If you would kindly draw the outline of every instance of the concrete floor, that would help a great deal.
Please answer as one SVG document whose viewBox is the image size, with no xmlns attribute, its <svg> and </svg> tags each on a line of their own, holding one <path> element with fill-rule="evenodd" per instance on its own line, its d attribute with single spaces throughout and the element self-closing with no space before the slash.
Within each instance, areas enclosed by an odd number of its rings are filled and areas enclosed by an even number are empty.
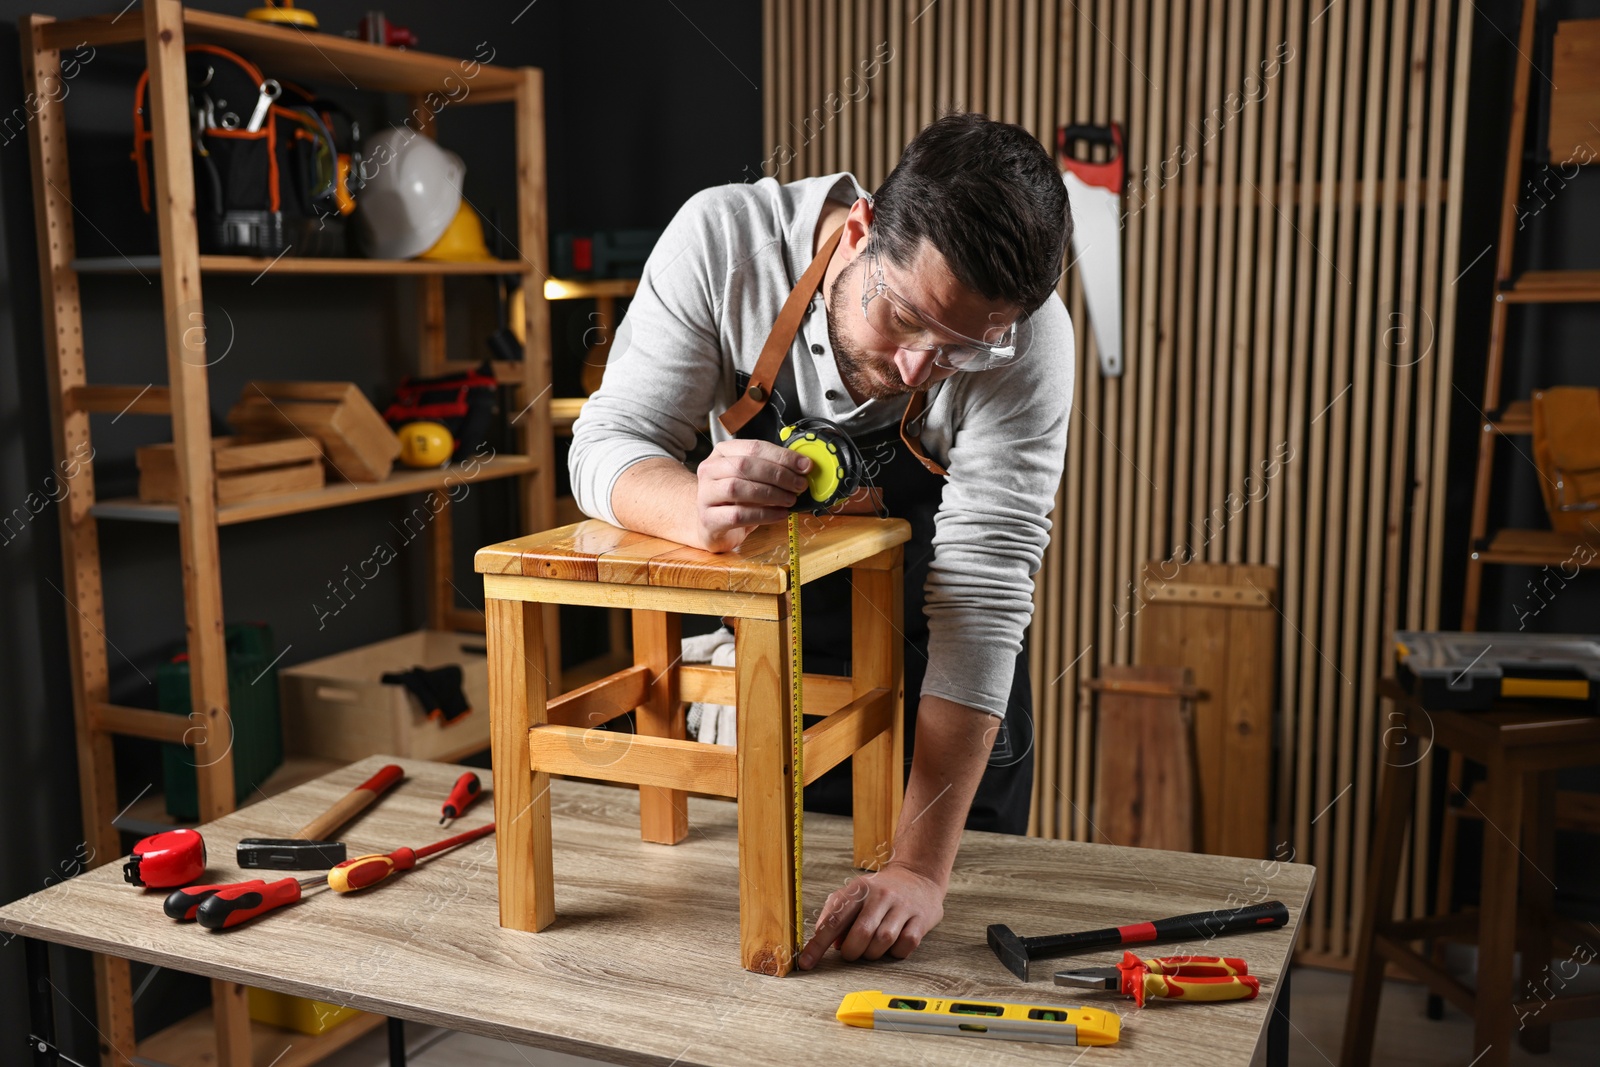
<svg viewBox="0 0 1600 1067">
<path fill-rule="evenodd" d="M 1472 1019 L 1448 1005 L 1445 1018 L 1437 1023 L 1424 1017 L 1425 993 L 1415 984 L 1388 982 L 1381 1009 L 1373 1063 L 1376 1067 L 1471 1067 L 1479 1050 L 1472 1049 Z M 1291 1067 L 1330 1067 L 1338 1063 L 1349 984 L 1347 974 L 1301 968 L 1294 973 L 1290 1059 Z M 480 1067 L 586 1067 L 594 1062 L 493 1040 L 411 1024 L 407 1028 L 407 1043 L 411 1067 L 455 1067 L 467 1063 Z M 1552 1052 L 1538 1057 L 1514 1046 L 1511 1063 L 1533 1067 L 1576 1067 L 1595 1064 L 1600 1041 L 1600 1019 L 1560 1024 L 1552 1029 Z M 389 1067 L 385 1032 L 378 1030 L 324 1062 L 328 1067 Z"/>
</svg>

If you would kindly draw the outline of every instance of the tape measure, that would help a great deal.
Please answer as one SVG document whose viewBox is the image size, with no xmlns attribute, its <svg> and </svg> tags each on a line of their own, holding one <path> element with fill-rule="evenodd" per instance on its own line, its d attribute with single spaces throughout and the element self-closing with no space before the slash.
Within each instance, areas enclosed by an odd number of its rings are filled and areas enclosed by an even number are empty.
<svg viewBox="0 0 1600 1067">
<path fill-rule="evenodd" d="M 793 842 L 795 929 L 794 957 L 798 957 L 804 935 L 802 875 L 803 801 L 804 776 L 803 769 L 803 696 L 801 612 L 801 582 L 799 560 L 798 515 L 791 513 L 788 520 L 789 576 L 788 601 L 790 620 L 791 720 L 793 754 L 792 764 Z"/>
<path fill-rule="evenodd" d="M 960 1000 L 886 993 L 875 990 L 846 994 L 835 1017 L 847 1025 L 881 1030 L 1086 1046 L 1114 1045 L 1119 1039 L 1121 1018 L 1117 1013 L 1103 1009 Z"/>
<path fill-rule="evenodd" d="M 779 439 L 786 448 L 805 456 L 813 462 L 806 475 L 807 490 L 797 498 L 792 510 L 820 514 L 855 494 L 861 485 L 865 464 L 860 452 L 848 434 L 828 420 L 808 418 L 780 428 Z"/>
</svg>

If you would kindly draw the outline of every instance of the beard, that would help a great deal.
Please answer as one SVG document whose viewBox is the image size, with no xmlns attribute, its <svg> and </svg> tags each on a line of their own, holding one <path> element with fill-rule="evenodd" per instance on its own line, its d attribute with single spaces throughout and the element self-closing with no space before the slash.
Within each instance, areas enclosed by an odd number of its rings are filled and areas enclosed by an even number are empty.
<svg viewBox="0 0 1600 1067">
<path fill-rule="evenodd" d="M 863 268 L 863 257 L 858 255 L 836 278 L 828 299 L 827 330 L 840 376 L 852 394 L 866 399 L 891 399 L 927 389 L 931 381 L 914 388 L 906 385 L 891 361 L 878 361 L 862 351 L 843 330 L 843 325 L 853 313 L 860 318 L 860 312 L 852 306 L 852 298 L 860 289 L 859 283 L 852 285 Z"/>
</svg>

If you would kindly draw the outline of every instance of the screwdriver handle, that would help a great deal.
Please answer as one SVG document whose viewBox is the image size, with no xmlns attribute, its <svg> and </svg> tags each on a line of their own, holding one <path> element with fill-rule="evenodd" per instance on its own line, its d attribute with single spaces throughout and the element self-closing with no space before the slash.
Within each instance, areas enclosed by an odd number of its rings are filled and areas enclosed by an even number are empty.
<svg viewBox="0 0 1600 1067">
<path fill-rule="evenodd" d="M 1146 974 L 1143 979 L 1142 988 L 1133 991 L 1141 1007 L 1148 998 L 1187 1000 L 1201 1002 L 1253 999 L 1259 995 L 1259 977 L 1247 975 L 1236 975 L 1224 977 L 1198 977 Z"/>
<path fill-rule="evenodd" d="M 441 823 L 446 820 L 458 818 L 477 800 L 481 792 L 481 781 L 475 773 L 467 772 L 458 778 L 441 809 Z"/>
<path fill-rule="evenodd" d="M 405 871 L 415 866 L 416 854 L 411 848 L 402 847 L 389 854 L 370 854 L 347 860 L 333 867 L 328 873 L 328 886 L 337 893 L 345 893 L 367 888 L 380 882 L 396 871 Z"/>
<path fill-rule="evenodd" d="M 196 918 L 202 927 L 213 930 L 232 928 L 268 911 L 299 901 L 302 896 L 301 885 L 297 879 L 289 877 L 269 883 L 259 881 L 242 883 L 222 888 L 201 903 L 196 911 Z"/>
<path fill-rule="evenodd" d="M 181 921 L 195 921 L 196 911 L 203 902 L 223 890 L 251 887 L 258 889 L 265 889 L 266 882 L 260 879 L 242 883 L 238 883 L 191 886 L 174 890 L 165 900 L 163 906 L 164 913 L 170 918 Z"/>
</svg>

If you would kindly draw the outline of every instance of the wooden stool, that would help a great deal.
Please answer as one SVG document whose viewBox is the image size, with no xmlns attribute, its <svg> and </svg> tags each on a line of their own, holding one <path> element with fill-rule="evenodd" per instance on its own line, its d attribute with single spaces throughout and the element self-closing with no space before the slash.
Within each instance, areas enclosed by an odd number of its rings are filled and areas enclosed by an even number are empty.
<svg viewBox="0 0 1600 1067">
<path fill-rule="evenodd" d="M 484 575 L 501 926 L 537 932 L 554 921 L 549 774 L 559 774 L 639 786 L 642 839 L 672 845 L 688 835 L 686 792 L 736 798 L 738 807 L 741 960 L 746 969 L 778 976 L 790 972 L 800 936 L 795 911 L 795 827 L 787 528 L 783 524 L 761 527 L 733 553 L 710 553 L 591 520 L 483 548 L 476 555 L 476 570 Z M 803 584 L 847 567 L 852 571 L 852 676 L 804 675 L 804 712 L 828 717 L 804 732 L 802 764 L 805 783 L 852 756 L 855 866 L 876 868 L 889 854 L 903 796 L 902 544 L 911 536 L 906 521 L 841 516 L 802 518 L 800 573 Z M 634 665 L 563 695 L 553 695 L 544 674 L 543 603 L 632 609 Z M 680 613 L 736 618 L 736 665 L 732 668 L 681 665 Z M 705 701 L 737 707 L 736 747 L 686 740 L 684 702 Z M 595 728 L 633 709 L 638 713 L 635 735 Z"/>
<path fill-rule="evenodd" d="M 1580 946 L 1589 940 L 1581 926 L 1552 915 L 1553 891 L 1555 771 L 1600 764 L 1600 717 L 1583 713 L 1558 714 L 1508 703 L 1491 712 L 1427 711 L 1393 680 L 1383 681 L 1379 695 L 1393 701 L 1410 745 L 1385 744 L 1390 753 L 1406 750 L 1405 757 L 1386 760 L 1358 934 L 1341 1067 L 1365 1067 L 1370 1063 L 1385 963 L 1392 963 L 1474 1017 L 1476 1067 L 1508 1064 L 1513 1033 L 1532 1051 L 1548 1050 L 1550 1023 L 1600 1014 L 1600 995 L 1557 996 L 1570 974 L 1552 960 L 1555 935 Z M 1391 919 L 1400 864 L 1410 822 L 1419 761 L 1431 744 L 1460 753 L 1486 767 L 1481 896 L 1477 910 L 1406 920 Z M 1479 951 L 1476 990 L 1467 988 L 1410 943 L 1474 935 Z M 1515 995 L 1514 952 L 1522 951 L 1522 995 Z M 1391 727 L 1385 742 L 1399 740 Z"/>
</svg>

